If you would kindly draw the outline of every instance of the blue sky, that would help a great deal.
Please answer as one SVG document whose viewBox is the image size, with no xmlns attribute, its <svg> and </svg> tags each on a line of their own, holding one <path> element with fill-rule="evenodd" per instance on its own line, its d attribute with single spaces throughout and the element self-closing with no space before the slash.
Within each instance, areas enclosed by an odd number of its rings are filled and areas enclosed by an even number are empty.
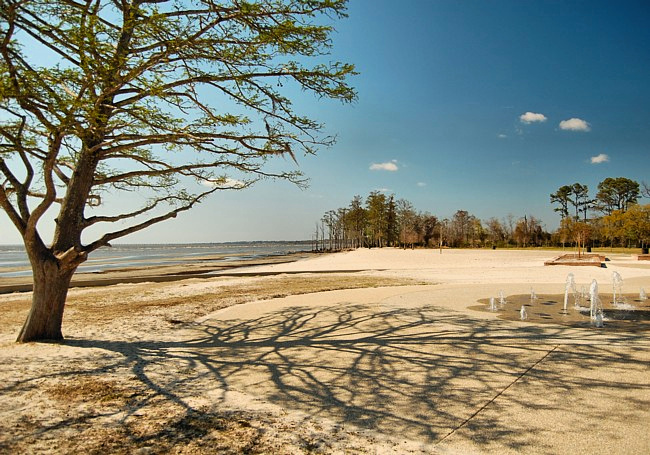
<svg viewBox="0 0 650 455">
<path fill-rule="evenodd" d="M 315 224 L 326 210 L 346 206 L 355 194 L 365 197 L 370 191 L 381 190 L 411 201 L 417 209 L 445 218 L 462 208 L 480 218 L 533 215 L 541 219 L 548 230 L 556 229 L 559 219 L 549 202 L 549 194 L 566 184 L 583 183 L 595 194 L 597 184 L 607 177 L 625 177 L 650 183 L 650 1 L 492 1 L 410 0 L 399 2 L 379 0 L 351 0 L 348 18 L 337 22 L 332 59 L 354 63 L 361 74 L 350 80 L 359 92 L 359 100 L 351 106 L 298 94 L 295 105 L 325 124 L 327 132 L 338 136 L 337 144 L 315 156 L 299 157 L 300 168 L 312 181 L 305 191 L 285 182 L 264 182 L 246 191 L 220 193 L 190 213 L 125 239 L 130 242 L 209 242 L 245 240 L 287 240 L 311 238 Z M 0 219 L 3 244 L 20 242 L 4 215 Z"/>
</svg>

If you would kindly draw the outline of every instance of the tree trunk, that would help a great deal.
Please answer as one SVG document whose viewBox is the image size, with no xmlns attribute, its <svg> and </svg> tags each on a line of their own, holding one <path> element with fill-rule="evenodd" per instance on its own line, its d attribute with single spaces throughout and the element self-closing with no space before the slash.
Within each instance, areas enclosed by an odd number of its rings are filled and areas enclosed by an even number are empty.
<svg viewBox="0 0 650 455">
<path fill-rule="evenodd" d="M 63 335 L 61 330 L 65 303 L 70 282 L 76 268 L 61 270 L 56 260 L 44 259 L 37 267 L 33 267 L 33 292 L 31 309 L 18 337 L 16 342 L 25 342 L 47 340 L 63 340 Z"/>
</svg>

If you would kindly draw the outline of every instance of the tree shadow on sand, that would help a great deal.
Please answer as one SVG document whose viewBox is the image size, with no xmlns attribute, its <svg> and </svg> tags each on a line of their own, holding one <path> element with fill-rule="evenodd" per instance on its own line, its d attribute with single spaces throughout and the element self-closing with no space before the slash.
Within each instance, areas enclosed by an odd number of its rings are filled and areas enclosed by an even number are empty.
<svg viewBox="0 0 650 455">
<path fill-rule="evenodd" d="M 642 333 L 608 334 L 553 326 L 519 325 L 504 321 L 478 319 L 434 305 L 408 309 L 377 305 L 340 304 L 327 307 L 297 307 L 280 309 L 249 320 L 222 320 L 215 318 L 185 327 L 182 333 L 189 335 L 179 341 L 135 341 L 67 340 L 66 344 L 83 348 L 97 348 L 118 354 L 119 360 L 102 370 L 129 369 L 148 393 L 130 402 L 125 410 L 128 417 L 148 407 L 155 399 L 170 402 L 184 409 L 187 417 L 200 412 L 191 405 L 191 397 L 210 395 L 218 403 L 228 391 L 240 391 L 315 416 L 408 439 L 434 444 L 457 438 L 467 438 L 485 449 L 495 442 L 518 452 L 534 446 L 537 453 L 554 452 L 551 442 L 531 438 L 531 432 L 586 433 L 593 431 L 593 423 L 606 419 L 615 431 L 619 417 L 611 406 L 628 410 L 620 416 L 620 425 L 646 418 L 650 395 L 646 379 L 649 341 Z M 550 429 L 543 421 L 528 418 L 537 411 L 549 412 L 550 418 L 570 419 L 571 426 Z M 39 378 L 33 377 L 6 387 L 17 391 Z M 81 369 L 54 374 L 95 374 L 100 372 Z M 588 399 L 591 394 L 610 398 L 604 402 Z M 528 413 L 528 417 L 512 416 L 515 409 Z"/>
</svg>

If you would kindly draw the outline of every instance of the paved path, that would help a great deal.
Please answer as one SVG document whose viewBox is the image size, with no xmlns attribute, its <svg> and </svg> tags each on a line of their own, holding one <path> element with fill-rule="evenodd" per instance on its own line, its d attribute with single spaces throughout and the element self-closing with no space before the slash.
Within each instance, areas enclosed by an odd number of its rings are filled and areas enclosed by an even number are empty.
<svg viewBox="0 0 650 455">
<path fill-rule="evenodd" d="M 435 286 L 334 292 L 294 297 L 233 307 L 206 318 L 199 327 L 194 350 L 206 359 L 224 387 L 249 393 L 286 407 L 424 444 L 429 451 L 440 453 L 549 453 L 631 454 L 650 453 L 650 333 L 612 333 L 605 330 L 580 329 L 502 321 L 489 314 L 466 310 L 466 306 L 485 296 L 486 285 L 443 285 Z"/>
</svg>

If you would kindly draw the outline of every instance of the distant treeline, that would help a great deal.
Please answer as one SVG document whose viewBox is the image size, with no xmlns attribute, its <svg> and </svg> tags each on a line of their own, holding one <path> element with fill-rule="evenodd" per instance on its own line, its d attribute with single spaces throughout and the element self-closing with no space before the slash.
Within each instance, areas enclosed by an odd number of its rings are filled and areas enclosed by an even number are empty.
<svg viewBox="0 0 650 455">
<path fill-rule="evenodd" d="M 362 247 L 400 246 L 406 248 L 418 246 L 423 247 L 474 247 L 515 245 L 526 246 L 539 246 L 547 244 L 551 241 L 551 235 L 543 230 L 540 222 L 535 216 L 527 216 L 517 219 L 511 215 L 504 219 L 491 218 L 484 222 L 465 210 L 458 210 L 451 219 L 442 219 L 428 212 L 417 211 L 409 201 L 375 191 L 370 193 L 364 201 L 361 196 L 355 196 L 347 207 L 328 211 L 316 225 L 316 230 L 312 237 L 316 250 L 337 250 Z"/>
<path fill-rule="evenodd" d="M 442 219 L 430 213 L 416 210 L 409 201 L 376 191 L 370 193 L 365 200 L 360 196 L 354 196 L 348 206 L 327 212 L 316 225 L 312 240 L 315 250 L 339 250 L 363 247 L 399 246 L 404 248 L 421 247 L 455 247 L 558 246 L 568 244 L 599 246 L 646 246 L 650 240 L 650 205 L 638 205 L 638 199 L 642 196 L 650 197 L 648 186 L 623 178 L 609 178 L 598 185 L 598 194 L 591 200 L 587 186 L 578 183 L 564 186 L 550 196 L 562 218 L 560 228 L 552 233 L 545 231 L 538 217 L 528 215 L 518 218 L 512 215 L 500 219 L 493 217 L 483 221 L 464 210 L 459 210 L 449 219 Z"/>
</svg>

